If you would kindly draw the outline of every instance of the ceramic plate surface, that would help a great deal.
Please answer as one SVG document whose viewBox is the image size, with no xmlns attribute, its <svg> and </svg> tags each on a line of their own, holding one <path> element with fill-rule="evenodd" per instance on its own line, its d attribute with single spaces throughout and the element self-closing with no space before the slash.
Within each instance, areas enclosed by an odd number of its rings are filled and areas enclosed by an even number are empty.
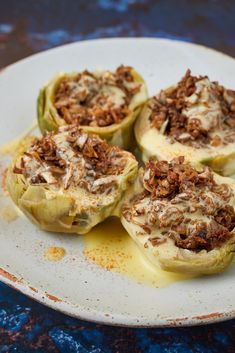
<svg viewBox="0 0 235 353">
<path fill-rule="evenodd" d="M 11 222 L 0 218 L 0 279 L 6 283 L 35 299 L 55 309 L 79 318 L 110 324 L 136 326 L 187 325 L 207 323 L 235 317 L 235 267 L 232 267 L 222 275 L 202 278 L 175 283 L 167 287 L 158 289 L 138 284 L 121 275 L 106 271 L 86 261 L 83 255 L 83 238 L 56 234 L 50 234 L 39 230 L 22 216 Z M 235 60 L 225 55 L 200 46 L 174 41 L 142 38 L 144 39 L 108 39 L 82 42 L 64 46 L 38 54 L 23 60 L 3 70 L 0 74 L 0 140 L 2 145 L 15 138 L 31 125 L 36 116 L 36 99 L 40 87 L 54 75 L 60 71 L 78 71 L 87 68 L 91 70 L 99 68 L 115 69 L 121 63 L 135 67 L 145 77 L 151 95 L 179 80 L 189 67 L 194 74 L 207 74 L 213 80 L 217 80 L 229 88 L 235 88 Z M 43 257 L 43 251 L 51 246 L 65 247 L 67 254 L 63 260 L 55 263 L 47 262 Z"/>
</svg>

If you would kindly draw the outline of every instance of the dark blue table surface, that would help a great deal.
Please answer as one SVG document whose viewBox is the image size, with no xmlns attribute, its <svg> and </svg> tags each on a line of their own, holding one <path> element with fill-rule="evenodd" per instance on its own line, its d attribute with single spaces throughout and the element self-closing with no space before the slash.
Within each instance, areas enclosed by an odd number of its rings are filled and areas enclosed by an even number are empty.
<svg viewBox="0 0 235 353">
<path fill-rule="evenodd" d="M 192 1 L 182 0 L 175 1 L 159 0 L 73 0 L 36 0 L 0 0 L 0 68 L 36 52 L 66 43 L 81 40 L 105 37 L 128 36 L 138 36 L 167 38 L 199 43 L 222 51 L 235 57 L 235 1 L 230 0 L 217 0 Z M 235 320 L 206 326 L 185 328 L 139 329 L 117 328 L 89 323 L 71 318 L 45 307 L 31 300 L 3 284 L 0 284 L 0 353 L 7 352 L 29 353 L 33 352 L 42 353 L 48 352 L 95 353 L 142 353 L 235 352 Z"/>
</svg>

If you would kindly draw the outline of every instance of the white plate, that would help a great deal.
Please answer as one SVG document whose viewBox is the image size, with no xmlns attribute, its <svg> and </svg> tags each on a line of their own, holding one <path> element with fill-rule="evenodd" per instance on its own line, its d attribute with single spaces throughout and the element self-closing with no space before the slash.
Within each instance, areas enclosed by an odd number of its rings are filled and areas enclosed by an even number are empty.
<svg viewBox="0 0 235 353">
<path fill-rule="evenodd" d="M 0 279 L 8 284 L 39 301 L 51 307 L 78 318 L 110 324 L 138 326 L 183 325 L 201 324 L 235 317 L 235 267 L 231 268 L 222 275 L 175 283 L 165 288 L 157 289 L 138 284 L 120 275 L 109 272 L 88 263 L 82 255 L 83 238 L 45 233 L 39 230 L 22 216 L 12 222 L 0 221 Z M 155 39 L 104 39 L 71 44 L 35 55 L 9 67 L 2 71 L 0 75 L 0 142 L 5 143 L 16 137 L 30 125 L 36 114 L 36 100 L 39 88 L 58 71 L 67 71 L 102 68 L 113 69 L 122 63 L 133 66 L 145 77 L 151 96 L 161 88 L 167 87 L 181 78 L 187 68 L 191 68 L 194 74 L 207 74 L 213 80 L 218 80 L 229 88 L 235 88 L 235 60 L 227 56 L 200 46 L 174 41 Z M 56 263 L 46 262 L 42 255 L 44 250 L 50 246 L 63 246 L 68 254 L 63 260 Z"/>
</svg>

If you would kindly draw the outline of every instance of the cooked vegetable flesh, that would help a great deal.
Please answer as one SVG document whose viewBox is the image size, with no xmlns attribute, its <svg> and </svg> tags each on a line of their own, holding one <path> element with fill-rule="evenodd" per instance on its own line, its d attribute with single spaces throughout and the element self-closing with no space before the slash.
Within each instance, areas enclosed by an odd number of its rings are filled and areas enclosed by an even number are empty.
<svg viewBox="0 0 235 353">
<path fill-rule="evenodd" d="M 78 125 L 95 126 L 104 127 L 120 123 L 124 118 L 130 114 L 129 105 L 134 95 L 140 91 L 141 84 L 136 82 L 132 73 L 132 68 L 122 65 L 114 72 L 108 71 L 98 74 L 94 74 L 88 71 L 80 73 L 73 77 L 68 76 L 62 79 L 55 93 L 55 99 L 54 104 L 59 114 L 68 124 L 75 123 Z"/>
<path fill-rule="evenodd" d="M 24 141 L 7 173 L 7 186 L 10 195 L 19 208 L 35 223 L 40 227 L 49 231 L 84 234 L 97 224 L 112 215 L 116 215 L 116 209 L 119 209 L 119 204 L 126 190 L 133 181 L 137 172 L 137 161 L 133 155 L 117 147 L 113 147 L 96 135 L 86 133 L 73 125 L 60 127 L 58 133 L 49 133 L 41 138 L 32 138 Z"/>
<path fill-rule="evenodd" d="M 206 75 L 197 77 L 191 75 L 189 69 L 183 78 L 174 88 L 162 91 L 150 101 L 149 105 L 151 112 L 149 118 L 151 126 L 159 130 L 170 139 L 171 142 L 177 141 L 188 146 L 192 146 L 196 148 L 204 147 L 209 145 L 215 147 L 224 146 L 235 141 L 235 91 L 227 89 L 215 82 L 211 82 Z"/>
<path fill-rule="evenodd" d="M 229 203 L 234 196 L 232 188 L 226 183 L 217 184 L 213 176 L 213 172 L 206 166 L 202 171 L 198 171 L 185 162 L 183 156 L 169 162 L 165 161 L 156 162 L 152 161 L 147 162 L 143 178 L 143 191 L 133 197 L 131 201 L 125 207 L 123 211 L 124 218 L 129 222 L 139 225 L 143 232 L 149 234 L 149 240 L 154 247 L 161 244 L 169 239 L 173 239 L 175 245 L 180 248 L 187 249 L 197 252 L 204 249 L 209 251 L 220 246 L 232 237 L 231 232 L 234 228 L 235 224 L 235 212 L 233 206 Z M 160 237 L 152 237 L 151 234 L 157 228 L 160 232 Z"/>
<path fill-rule="evenodd" d="M 123 152 L 117 147 L 111 147 L 104 141 L 95 135 L 90 135 L 74 127 L 62 127 L 59 134 L 50 133 L 41 139 L 35 139 L 28 150 L 24 154 L 21 158 L 20 166 L 15 166 L 13 172 L 19 174 L 23 174 L 29 183 L 34 185 L 47 184 L 57 187 L 62 187 L 66 190 L 72 188 L 81 187 L 92 193 L 97 193 L 108 192 L 116 184 L 116 176 L 122 173 L 125 166 L 127 152 Z"/>
</svg>

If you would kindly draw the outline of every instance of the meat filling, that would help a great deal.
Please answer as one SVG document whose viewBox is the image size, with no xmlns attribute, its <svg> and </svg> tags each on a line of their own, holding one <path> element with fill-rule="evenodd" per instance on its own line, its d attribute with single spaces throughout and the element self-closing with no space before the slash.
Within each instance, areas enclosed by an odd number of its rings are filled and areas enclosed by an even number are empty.
<svg viewBox="0 0 235 353">
<path fill-rule="evenodd" d="M 15 166 L 14 173 L 23 174 L 30 184 L 34 185 L 41 184 L 47 184 L 66 189 L 72 188 L 81 187 L 92 193 L 97 193 L 110 192 L 117 182 L 117 176 L 121 174 L 126 164 L 127 156 L 132 156 L 130 153 L 123 151 L 117 147 L 111 147 L 96 135 L 86 133 L 73 126 L 60 128 L 59 133 L 50 133 L 39 139 L 35 138 L 30 147 L 21 158 L 20 165 Z"/>
<path fill-rule="evenodd" d="M 107 71 L 100 74 L 93 74 L 88 71 L 81 72 L 75 77 L 68 77 L 63 79 L 60 83 L 56 91 L 54 104 L 60 116 L 69 124 L 104 127 L 120 123 L 130 112 L 129 105 L 133 97 L 140 89 L 140 84 L 136 83 L 132 74 L 132 68 L 121 65 L 114 73 Z"/>
<path fill-rule="evenodd" d="M 144 191 L 132 199 L 131 204 L 124 208 L 123 214 L 127 221 L 132 222 L 142 228 L 144 232 L 150 235 L 149 240 L 155 247 L 170 238 L 180 248 L 198 251 L 204 249 L 208 251 L 221 246 L 226 241 L 231 237 L 231 232 L 235 225 L 235 212 L 233 207 L 229 203 L 233 193 L 229 185 L 225 184 L 217 184 L 210 169 L 206 167 L 200 172 L 196 170 L 188 164 L 184 163 L 184 157 L 179 157 L 170 162 L 164 161 L 155 162 L 150 160 L 146 165 L 143 177 L 143 183 Z M 159 230 L 159 237 L 155 237 L 151 235 L 154 230 Z"/>
<path fill-rule="evenodd" d="M 184 144 L 198 148 L 207 146 L 211 146 L 215 147 L 225 145 L 235 141 L 235 91 L 229 90 L 220 85 L 216 82 L 210 82 L 207 76 L 202 76 L 196 77 L 192 76 L 189 69 L 183 78 L 174 89 L 164 90 L 159 93 L 150 103 L 151 112 L 150 117 L 151 126 L 159 130 L 169 138 L 171 142 L 177 141 Z"/>
</svg>

